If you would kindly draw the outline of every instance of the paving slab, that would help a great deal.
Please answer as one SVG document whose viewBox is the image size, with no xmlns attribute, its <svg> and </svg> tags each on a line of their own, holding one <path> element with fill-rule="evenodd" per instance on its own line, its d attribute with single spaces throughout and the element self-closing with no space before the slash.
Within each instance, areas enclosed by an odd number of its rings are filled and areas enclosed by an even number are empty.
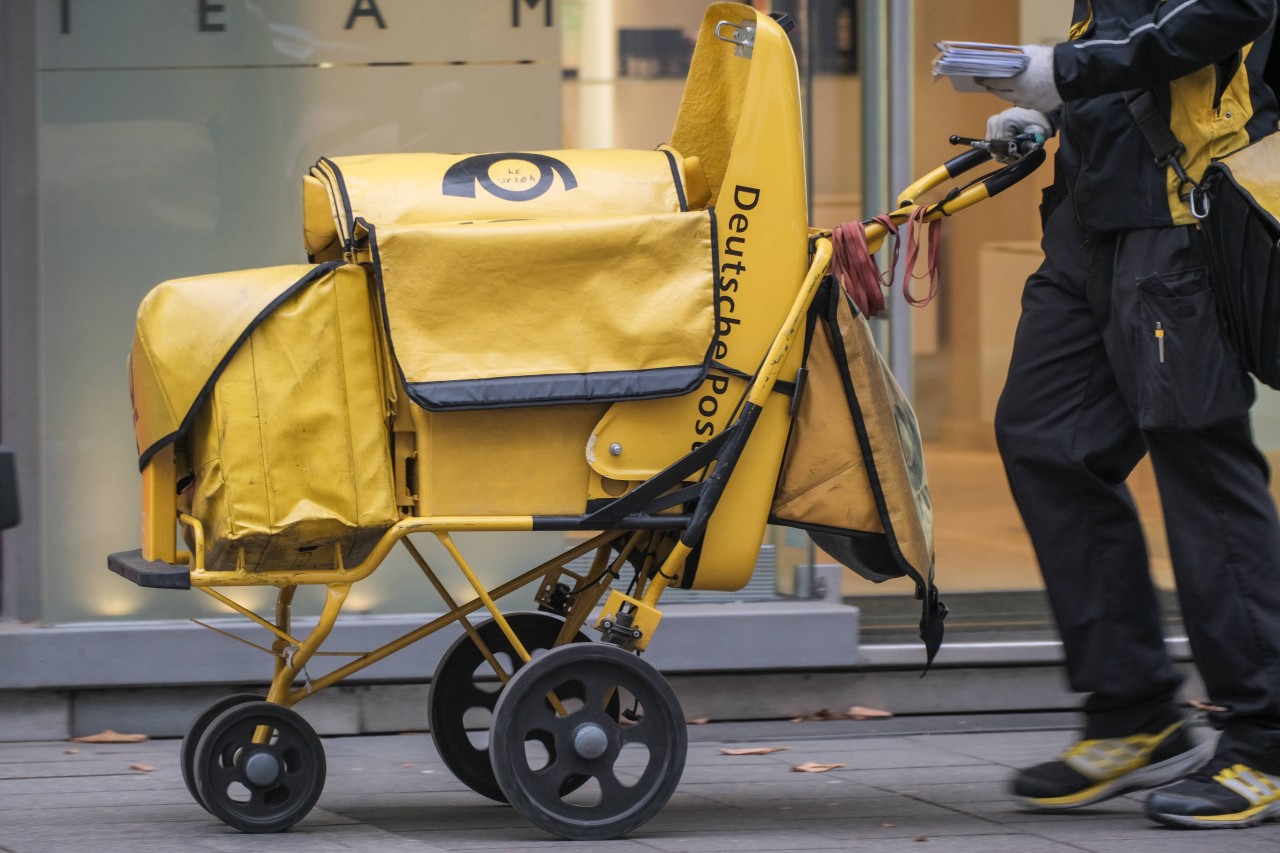
<svg viewBox="0 0 1280 853">
<path fill-rule="evenodd" d="M 176 850 L 227 853 L 306 853 L 484 851 L 563 853 L 751 853 L 780 850 L 981 853 L 1175 853 L 1219 849 L 1247 852 L 1280 850 L 1280 822 L 1246 830 L 1178 831 L 1153 824 L 1143 816 L 1141 795 L 1130 795 L 1071 814 L 1036 814 L 1007 799 L 1004 787 L 1016 767 L 1052 756 L 1072 739 L 1070 718 L 1004 714 L 990 719 L 902 718 L 867 721 L 713 723 L 689 726 L 689 754 L 679 788 L 661 813 L 625 838 L 606 842 L 563 842 L 535 827 L 514 808 L 480 797 L 456 780 L 441 761 L 430 737 L 418 734 L 323 738 L 329 771 L 320 804 L 292 830 L 268 837 L 242 834 L 222 824 L 189 798 L 179 770 L 180 740 L 160 738 L 133 744 L 75 744 L 58 740 L 0 743 L 0 853 L 172 853 Z M 845 765 L 822 773 L 797 773 L 793 768 L 806 761 Z M 723 749 L 779 747 L 764 755 L 729 755 Z"/>
</svg>

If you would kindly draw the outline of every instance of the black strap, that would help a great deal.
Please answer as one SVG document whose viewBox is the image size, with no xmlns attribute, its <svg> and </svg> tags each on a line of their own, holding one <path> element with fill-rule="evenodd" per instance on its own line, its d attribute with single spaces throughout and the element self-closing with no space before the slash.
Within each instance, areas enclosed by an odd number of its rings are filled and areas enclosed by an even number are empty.
<svg viewBox="0 0 1280 853">
<path fill-rule="evenodd" d="M 1149 90 L 1134 90 L 1124 94 L 1127 106 L 1137 125 L 1155 156 L 1156 165 L 1166 166 L 1175 163 L 1185 152 L 1185 146 L 1177 139 L 1170 126 L 1169 116 L 1160 107 L 1153 93 Z"/>
<path fill-rule="evenodd" d="M 710 365 L 711 370 L 749 382 L 756 378 L 750 374 L 713 360 Z M 776 380 L 772 390 L 785 396 L 794 397 L 796 392 L 796 383 L 780 380 Z"/>
<path fill-rule="evenodd" d="M 1186 151 L 1185 146 L 1178 140 L 1171 127 L 1168 113 L 1161 108 L 1153 92 L 1149 90 L 1132 90 L 1124 94 L 1125 102 L 1136 124 L 1155 156 L 1155 162 L 1158 166 L 1172 168 L 1179 180 L 1179 195 L 1190 204 L 1193 215 L 1198 219 L 1204 218 L 1208 211 L 1208 200 L 1202 191 L 1199 183 L 1189 175 L 1179 159 Z M 1192 188 L 1184 196 L 1183 187 Z"/>
</svg>

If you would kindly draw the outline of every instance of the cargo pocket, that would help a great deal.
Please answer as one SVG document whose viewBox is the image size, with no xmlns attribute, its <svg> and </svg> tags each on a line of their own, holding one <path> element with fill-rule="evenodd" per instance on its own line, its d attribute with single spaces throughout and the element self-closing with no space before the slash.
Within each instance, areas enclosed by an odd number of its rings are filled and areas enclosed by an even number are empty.
<svg viewBox="0 0 1280 853">
<path fill-rule="evenodd" d="M 1139 425 L 1145 430 L 1186 430 L 1203 428 L 1244 416 L 1255 398 L 1252 383 L 1227 345 L 1221 331 L 1207 267 L 1198 267 L 1167 273 L 1158 273 L 1138 279 L 1141 326 L 1138 331 L 1142 374 Z"/>
</svg>

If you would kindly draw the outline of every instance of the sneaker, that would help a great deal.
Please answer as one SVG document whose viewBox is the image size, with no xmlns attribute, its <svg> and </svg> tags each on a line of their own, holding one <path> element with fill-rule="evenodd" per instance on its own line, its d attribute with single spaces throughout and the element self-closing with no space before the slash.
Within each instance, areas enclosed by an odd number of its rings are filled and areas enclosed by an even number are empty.
<svg viewBox="0 0 1280 853">
<path fill-rule="evenodd" d="M 1078 808 L 1105 800 L 1133 790 L 1157 787 L 1182 778 L 1204 764 L 1213 753 L 1213 743 L 1195 744 L 1184 722 L 1178 721 L 1159 732 L 1134 734 L 1127 737 L 1083 740 L 1072 745 L 1055 760 L 1023 770 L 1014 778 L 1011 789 L 1014 798 L 1023 804 L 1037 809 L 1054 811 Z"/>
<path fill-rule="evenodd" d="M 1280 817 L 1280 777 L 1253 769 L 1243 764 L 1216 760 L 1206 768 L 1182 781 L 1151 793 L 1146 802 L 1147 817 L 1169 826 L 1197 828 L 1233 828 L 1253 826 L 1269 819 Z"/>
</svg>

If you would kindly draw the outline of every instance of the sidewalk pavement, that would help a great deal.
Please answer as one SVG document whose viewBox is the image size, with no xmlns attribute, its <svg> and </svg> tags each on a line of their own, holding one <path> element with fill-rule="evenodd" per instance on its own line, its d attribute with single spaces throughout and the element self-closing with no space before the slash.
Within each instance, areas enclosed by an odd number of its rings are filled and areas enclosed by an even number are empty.
<svg viewBox="0 0 1280 853">
<path fill-rule="evenodd" d="M 670 853 L 849 850 L 966 853 L 1060 853 L 1086 851 L 1275 851 L 1280 848 L 1280 822 L 1244 830 L 1195 831 L 1164 828 L 1143 818 L 1140 796 L 1123 797 L 1076 813 L 1048 815 L 1026 811 L 1006 798 L 1005 785 L 1013 769 L 1052 756 L 1072 738 L 1070 715 L 1057 714 L 690 725 L 689 757 L 679 788 L 661 813 L 622 841 L 566 842 L 547 836 L 510 807 L 488 801 L 456 781 L 441 763 L 428 735 L 394 735 L 324 738 L 329 775 L 319 806 L 290 831 L 275 835 L 246 835 L 226 827 L 191 801 L 178 772 L 179 740 L 97 745 L 45 742 L 0 744 L 0 852 L 9 853 L 177 853 L 181 851 L 301 853 L 495 851 Z M 764 755 L 728 755 L 722 748 L 786 747 Z M 793 772 L 803 762 L 844 765 L 825 773 Z"/>
</svg>

